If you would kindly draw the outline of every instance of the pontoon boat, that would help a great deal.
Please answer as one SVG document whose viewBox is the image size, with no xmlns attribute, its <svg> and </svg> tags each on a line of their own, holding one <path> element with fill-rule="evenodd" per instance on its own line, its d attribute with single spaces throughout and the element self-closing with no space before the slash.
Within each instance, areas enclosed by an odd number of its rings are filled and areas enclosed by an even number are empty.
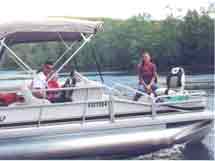
<svg viewBox="0 0 215 161">
<path fill-rule="evenodd" d="M 73 90 L 71 102 L 52 103 L 45 99 L 38 99 L 32 95 L 32 91 L 29 87 L 29 81 L 24 80 L 22 84 L 16 86 L 9 84 L 0 87 L 0 93 L 8 93 L 12 92 L 21 95 L 25 100 L 21 102 L 15 102 L 8 105 L 1 105 L 0 110 L 0 159 L 33 159 L 68 158 L 104 155 L 113 155 L 133 153 L 138 153 L 145 154 L 163 148 L 169 147 L 175 144 L 200 142 L 210 130 L 213 120 L 214 115 L 211 111 L 207 109 L 207 99 L 205 91 L 185 91 L 183 81 L 185 75 L 183 69 L 179 68 L 175 68 L 171 71 L 172 75 L 168 77 L 167 89 L 157 91 L 157 97 L 148 95 L 130 87 L 118 83 L 110 87 L 102 83 L 93 81 L 77 72 L 74 74 L 80 80 L 75 87 L 60 88 L 49 90 L 56 91 L 64 91 Z M 20 58 L 16 54 L 10 47 L 15 44 L 24 43 L 29 43 L 49 41 L 62 41 L 67 48 L 60 58 L 55 62 L 57 63 L 73 48 L 65 42 L 70 42 L 83 41 L 82 45 L 55 71 L 59 73 L 74 57 L 98 32 L 102 31 L 102 22 L 66 19 L 51 18 L 46 20 L 36 21 L 26 21 L 0 24 L 0 58 L 4 57 L 5 49 L 17 64 L 34 78 L 35 71 Z M 133 101 L 133 96 L 137 93 L 142 95 L 138 101 Z M 176 75 L 181 71 L 181 76 Z"/>
</svg>

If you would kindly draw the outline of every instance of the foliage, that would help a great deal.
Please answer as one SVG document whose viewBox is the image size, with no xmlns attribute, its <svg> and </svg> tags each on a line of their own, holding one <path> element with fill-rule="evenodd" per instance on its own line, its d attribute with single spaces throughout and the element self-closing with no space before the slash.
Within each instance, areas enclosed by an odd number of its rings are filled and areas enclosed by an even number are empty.
<svg viewBox="0 0 215 161">
<path fill-rule="evenodd" d="M 210 6 L 208 10 L 203 8 L 199 14 L 196 10 L 188 11 L 186 15 L 182 18 L 173 17 L 173 15 L 168 16 L 165 20 L 155 21 L 150 19 L 150 15 L 144 14 L 132 17 L 126 20 L 115 20 L 107 18 L 93 18 L 93 20 L 100 20 L 104 21 L 104 32 L 97 34 L 95 38 L 87 46 L 81 50 L 81 53 L 65 68 L 68 69 L 74 66 L 80 70 L 85 71 L 91 71 L 96 69 L 95 58 L 101 63 L 102 70 L 120 70 L 135 71 L 136 64 L 140 61 L 140 51 L 142 47 L 150 53 L 158 66 L 160 71 L 167 71 L 171 65 L 182 65 L 190 71 L 199 71 L 208 72 L 208 69 L 213 69 L 214 59 L 214 19 L 209 16 L 211 12 L 214 12 L 214 6 Z M 22 59 L 35 68 L 39 68 L 44 61 L 48 59 L 56 60 L 63 53 L 66 48 L 62 42 L 47 42 L 49 43 L 28 44 L 16 45 L 11 48 L 17 52 Z M 6 58 L 7 60 L 4 66 L 7 67 L 11 66 L 15 67 L 14 63 Z M 61 62 L 65 61 L 71 53 L 70 51 Z M 78 47 L 78 43 L 74 47 L 73 51 Z M 67 42 L 68 45 L 72 43 Z"/>
</svg>

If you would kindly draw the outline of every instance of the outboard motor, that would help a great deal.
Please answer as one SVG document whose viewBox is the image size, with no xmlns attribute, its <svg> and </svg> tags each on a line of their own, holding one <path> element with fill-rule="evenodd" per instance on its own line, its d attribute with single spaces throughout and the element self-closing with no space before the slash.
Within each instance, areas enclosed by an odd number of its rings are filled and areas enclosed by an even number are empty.
<svg viewBox="0 0 215 161">
<path fill-rule="evenodd" d="M 174 67 L 174 69 L 173 67 L 167 77 L 167 91 L 166 89 L 165 94 L 169 94 L 169 90 L 172 88 L 180 88 L 180 92 L 183 92 L 184 91 L 185 83 L 185 73 L 183 68 L 179 67 Z"/>
</svg>

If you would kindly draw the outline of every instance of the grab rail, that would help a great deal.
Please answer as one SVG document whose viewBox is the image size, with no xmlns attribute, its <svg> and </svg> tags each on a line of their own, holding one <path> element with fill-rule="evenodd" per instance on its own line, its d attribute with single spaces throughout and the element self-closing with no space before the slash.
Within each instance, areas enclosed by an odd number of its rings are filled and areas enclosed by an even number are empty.
<svg viewBox="0 0 215 161">
<path fill-rule="evenodd" d="M 199 92 L 185 93 L 187 92 L 174 94 L 169 95 L 165 95 L 154 97 L 152 97 L 148 95 L 147 94 L 132 88 L 133 87 L 128 87 L 128 86 L 116 83 L 117 85 L 127 89 L 133 92 L 139 93 L 145 96 L 151 100 L 152 101 L 151 110 L 152 114 L 152 118 L 155 118 L 157 114 L 157 107 L 161 105 L 174 104 L 185 103 L 189 103 L 193 101 L 192 99 L 190 100 L 186 100 L 174 101 L 174 99 L 172 100 L 166 100 L 163 102 L 158 102 L 159 99 L 163 99 L 171 97 L 184 96 L 191 96 L 206 95 L 206 92 L 200 91 Z M 108 105 L 108 109 L 109 117 L 111 122 L 115 122 L 114 103 L 114 97 L 113 93 L 110 92 L 109 97 Z M 90 93 L 88 88 L 84 87 L 85 90 L 87 91 L 84 103 L 85 103 L 85 107 L 83 108 L 82 123 L 83 124 L 85 123 L 87 115 L 87 113 L 89 98 Z M 31 91 L 57 91 L 70 90 L 84 88 L 82 87 L 69 87 L 67 88 L 62 88 L 44 89 L 34 89 Z M 100 85 L 102 86 L 92 86 L 92 88 L 107 88 L 109 91 L 114 91 L 115 89 L 118 93 L 119 92 L 117 89 L 110 87 L 109 87 L 105 85 Z M 39 127 L 42 120 L 42 115 L 43 109 L 41 106 L 40 109 L 38 119 L 38 125 Z"/>
<path fill-rule="evenodd" d="M 185 100 L 187 101 L 169 101 L 161 102 L 157 102 L 159 99 L 179 96 L 192 96 L 203 95 L 207 94 L 204 92 L 195 92 L 197 93 L 183 94 L 174 94 L 170 95 L 158 96 L 153 99 L 152 106 L 152 118 L 155 118 L 157 114 L 157 107 L 161 105 L 174 104 L 188 103 L 192 103 L 193 101 L 194 100 L 189 101 Z"/>
<path fill-rule="evenodd" d="M 177 101 L 169 101 L 161 102 L 157 102 L 159 99 L 172 97 L 183 96 L 195 96 L 202 95 L 206 95 L 206 93 L 204 92 L 197 92 L 195 93 L 191 93 L 187 94 L 189 93 L 182 94 L 178 94 L 166 95 L 158 96 L 154 98 L 153 99 L 153 100 L 156 104 L 161 105 L 171 103 L 178 104 L 179 102 Z M 181 103 L 188 102 L 186 101 L 180 101 L 180 104 Z"/>
<path fill-rule="evenodd" d="M 140 91 L 128 86 L 122 84 L 116 83 L 115 82 L 116 85 L 122 87 L 131 91 L 137 93 L 141 94 L 148 98 L 152 100 L 153 98 L 149 95 L 145 93 Z"/>
<path fill-rule="evenodd" d="M 111 94 L 109 97 L 109 108 L 108 106 L 109 112 L 110 120 L 112 123 L 115 122 L 114 108 L 114 102 L 113 104 L 114 100 L 113 102 L 113 97 Z"/>
<path fill-rule="evenodd" d="M 43 108 L 40 108 L 38 120 L 38 127 L 39 127 L 41 123 L 42 115 Z"/>
<path fill-rule="evenodd" d="M 87 92 L 85 99 L 86 104 L 84 108 L 83 109 L 82 123 L 83 124 L 84 124 L 86 120 L 86 116 L 88 107 L 88 98 L 89 96 L 88 91 L 88 87 L 87 90 L 86 88 Z"/>
<path fill-rule="evenodd" d="M 189 100 L 183 101 L 184 100 L 176 101 L 170 101 L 160 102 L 156 102 L 160 99 L 169 98 L 169 97 L 186 96 L 199 96 L 206 95 L 206 92 L 202 91 L 195 92 L 193 91 L 190 93 L 186 93 L 186 91 L 182 91 L 184 92 L 179 94 L 177 93 L 178 94 L 164 95 L 155 97 L 151 97 L 151 96 L 143 92 L 137 90 L 125 85 L 117 83 L 115 83 L 116 85 L 124 88 L 129 90 L 130 91 L 141 94 L 146 97 L 150 99 L 152 102 L 151 110 L 152 112 L 152 118 L 155 118 L 157 114 L 157 107 L 161 105 L 174 104 L 188 103 L 192 103 L 193 101 L 194 100 L 187 101 Z"/>
<path fill-rule="evenodd" d="M 72 87 L 58 88 L 44 89 L 29 89 L 33 92 L 46 91 L 44 92 L 49 91 L 51 92 L 52 91 L 64 91 L 77 89 L 81 89 L 96 88 L 106 88 L 103 86 L 98 86 L 100 87 L 96 86 L 88 86 L 87 88 L 85 87 Z"/>
</svg>

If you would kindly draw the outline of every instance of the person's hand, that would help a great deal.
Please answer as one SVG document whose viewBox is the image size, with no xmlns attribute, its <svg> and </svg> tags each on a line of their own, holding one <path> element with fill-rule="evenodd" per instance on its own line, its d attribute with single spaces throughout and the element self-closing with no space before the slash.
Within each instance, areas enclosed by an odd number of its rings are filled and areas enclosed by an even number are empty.
<svg viewBox="0 0 215 161">
<path fill-rule="evenodd" d="M 148 89 L 151 89 L 151 85 L 150 84 L 146 86 L 148 86 Z"/>
<path fill-rule="evenodd" d="M 151 86 L 152 85 L 147 85 L 146 88 L 148 94 L 151 94 L 152 91 Z"/>
</svg>

